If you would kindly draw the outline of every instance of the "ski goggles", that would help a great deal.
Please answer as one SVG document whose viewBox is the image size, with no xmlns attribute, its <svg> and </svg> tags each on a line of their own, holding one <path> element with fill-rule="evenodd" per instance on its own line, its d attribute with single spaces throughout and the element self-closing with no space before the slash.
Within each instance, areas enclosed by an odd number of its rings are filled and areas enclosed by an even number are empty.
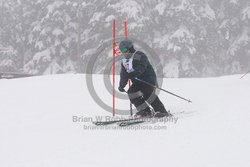
<svg viewBox="0 0 250 167">
<path fill-rule="evenodd" d="M 126 48 L 122 48 L 119 50 L 123 53 L 127 52 L 129 50 Z"/>
</svg>

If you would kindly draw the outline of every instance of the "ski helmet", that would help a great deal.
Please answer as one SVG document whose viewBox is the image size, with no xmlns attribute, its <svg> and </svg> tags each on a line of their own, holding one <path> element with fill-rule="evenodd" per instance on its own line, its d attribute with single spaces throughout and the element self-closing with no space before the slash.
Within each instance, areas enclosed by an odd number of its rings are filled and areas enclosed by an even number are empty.
<svg viewBox="0 0 250 167">
<path fill-rule="evenodd" d="M 120 42 L 119 47 L 120 51 L 123 53 L 127 52 L 128 51 L 132 48 L 133 48 L 133 44 L 132 41 L 128 40 L 124 40 Z"/>
</svg>

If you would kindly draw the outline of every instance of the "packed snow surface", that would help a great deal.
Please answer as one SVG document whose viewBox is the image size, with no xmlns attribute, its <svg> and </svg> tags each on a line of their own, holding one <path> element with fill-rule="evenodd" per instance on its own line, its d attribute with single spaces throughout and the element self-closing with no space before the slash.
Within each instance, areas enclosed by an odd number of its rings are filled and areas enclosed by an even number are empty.
<svg viewBox="0 0 250 167">
<path fill-rule="evenodd" d="M 150 167 L 154 166 L 191 167 L 211 166 L 224 167 L 244 167 L 250 165 L 249 155 L 250 151 L 250 135 L 249 131 L 250 119 L 250 108 L 249 104 L 250 94 L 250 74 L 239 80 L 240 75 L 227 76 L 214 78 L 208 78 L 164 79 L 162 87 L 174 93 L 191 99 L 194 103 L 188 103 L 161 91 L 159 96 L 167 108 L 173 113 L 184 111 L 188 114 L 180 114 L 177 122 L 157 122 L 153 124 L 148 123 L 119 129 L 117 125 L 109 125 L 107 129 L 99 127 L 98 129 L 91 123 L 91 119 L 99 115 L 104 116 L 111 116 L 111 113 L 107 112 L 94 101 L 87 89 L 85 75 L 73 74 L 66 75 L 56 75 L 7 80 L 0 80 L 0 99 L 1 103 L 0 116 L 0 167 L 70 167 L 98 167 L 103 166 L 116 167 L 139 166 Z M 103 84 L 103 75 L 93 75 L 94 87 L 99 97 L 108 105 L 112 106 L 112 97 Z M 129 108 L 129 101 L 116 99 L 116 108 L 123 109 Z M 80 121 L 74 122 L 73 117 L 78 117 Z M 83 122 L 80 118 L 86 118 Z M 166 126 L 166 129 L 159 129 Z M 154 128 L 149 130 L 147 127 Z"/>
</svg>

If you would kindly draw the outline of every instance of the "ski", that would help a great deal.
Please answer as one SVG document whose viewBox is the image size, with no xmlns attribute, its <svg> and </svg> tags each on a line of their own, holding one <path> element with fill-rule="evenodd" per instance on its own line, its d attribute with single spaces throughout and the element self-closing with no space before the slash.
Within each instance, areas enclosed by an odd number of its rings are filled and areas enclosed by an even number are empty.
<svg viewBox="0 0 250 167">
<path fill-rule="evenodd" d="M 108 125 L 113 124 L 119 122 L 118 120 L 116 121 L 106 121 L 94 122 L 92 123 L 98 126 L 104 125 Z"/>
<path fill-rule="evenodd" d="M 117 125 L 123 127 L 126 126 L 133 125 L 143 123 L 148 121 L 148 119 L 151 119 L 156 118 L 160 119 L 162 117 L 158 117 L 157 114 L 153 116 L 143 117 L 135 117 L 124 119 L 115 120 L 107 121 L 103 121 L 91 122 L 97 126 L 102 126 L 114 124 L 119 124 Z M 170 113 L 169 117 L 179 117 L 177 118 L 192 116 L 195 111 L 179 111 L 181 112 Z"/>
<path fill-rule="evenodd" d="M 140 119 L 134 120 L 128 120 L 118 123 L 118 126 L 123 127 L 133 125 L 140 124 L 148 122 L 150 122 L 150 120 L 155 119 L 160 119 L 164 117 L 174 117 L 178 116 L 178 117 L 183 114 L 189 114 L 189 112 L 183 111 L 179 112 L 172 113 L 169 112 L 168 111 L 169 115 L 164 115 L 161 113 L 156 113 L 155 115 L 148 117 L 141 117 Z"/>
<path fill-rule="evenodd" d="M 141 119 L 142 118 L 127 118 L 129 119 L 124 119 L 109 121 L 100 121 L 94 122 L 92 123 L 98 126 L 107 125 L 123 122 L 130 121 Z"/>
<path fill-rule="evenodd" d="M 119 123 L 118 125 L 121 127 L 132 125 L 143 123 L 146 121 L 142 120 L 134 120 L 132 121 L 124 121 Z"/>
<path fill-rule="evenodd" d="M 142 117 L 141 117 L 138 119 L 134 120 L 130 120 L 124 121 L 119 123 L 118 125 L 122 127 L 127 126 L 138 124 L 139 124 L 143 123 L 148 122 L 152 119 L 159 119 L 163 117 L 165 117 L 165 116 L 158 115 L 158 113 L 152 116 Z M 169 117 L 173 115 L 172 114 L 170 114 L 166 117 Z"/>
</svg>

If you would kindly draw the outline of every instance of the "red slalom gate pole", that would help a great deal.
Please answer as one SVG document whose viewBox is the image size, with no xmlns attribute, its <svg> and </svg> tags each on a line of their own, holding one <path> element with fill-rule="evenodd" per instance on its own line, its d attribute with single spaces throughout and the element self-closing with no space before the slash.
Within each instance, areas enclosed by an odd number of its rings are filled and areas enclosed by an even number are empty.
<svg viewBox="0 0 250 167">
<path fill-rule="evenodd" d="M 125 39 L 128 39 L 128 32 L 127 25 L 127 21 L 125 19 L 124 24 L 124 31 Z"/>
<path fill-rule="evenodd" d="M 127 22 L 128 21 L 124 20 L 124 31 L 125 39 L 128 39 L 128 35 Z M 131 101 L 130 103 L 130 114 L 132 117 L 133 114 Z M 130 80 L 128 82 L 130 88 L 131 84 L 131 81 Z"/>
<path fill-rule="evenodd" d="M 113 34 L 112 32 L 113 40 L 113 56 L 112 71 L 112 75 L 113 79 L 112 77 L 113 87 L 113 96 L 112 103 L 113 110 L 112 112 L 114 117 L 115 115 L 115 59 L 116 53 L 115 49 L 116 43 L 116 22 L 114 19 L 113 24 Z"/>
</svg>

